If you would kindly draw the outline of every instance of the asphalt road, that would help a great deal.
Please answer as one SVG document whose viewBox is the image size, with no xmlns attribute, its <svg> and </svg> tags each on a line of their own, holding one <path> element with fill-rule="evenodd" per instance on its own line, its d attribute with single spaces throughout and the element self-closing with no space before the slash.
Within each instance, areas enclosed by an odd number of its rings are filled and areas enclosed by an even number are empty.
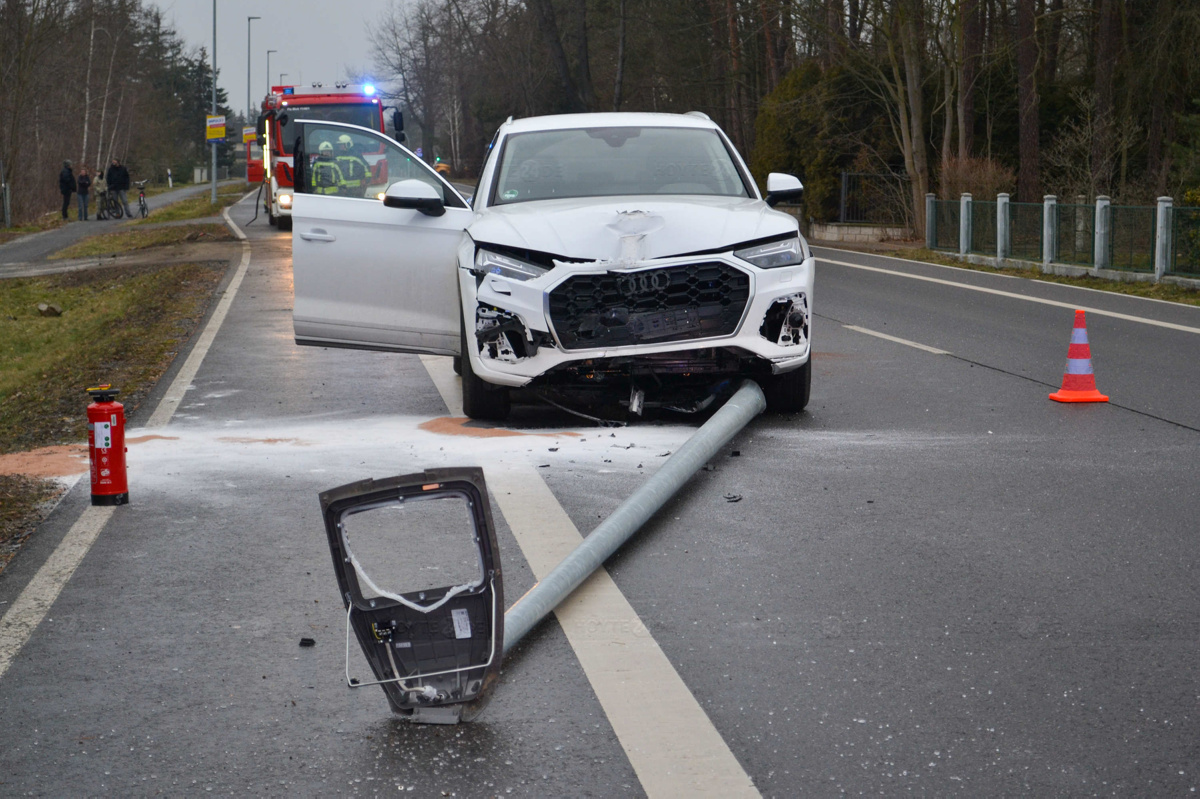
<svg viewBox="0 0 1200 799">
<path fill-rule="evenodd" d="M 1196 464 L 1200 446 L 1200 309 L 832 250 L 818 250 L 813 399 L 807 414 L 755 420 L 606 567 L 647 632 L 759 792 L 771 796 L 838 793 L 1183 795 L 1200 783 Z M 601 430 L 544 407 L 517 406 L 507 437 L 442 421 L 455 401 L 437 388 L 438 365 L 415 357 L 295 347 L 291 339 L 289 239 L 260 221 L 249 227 L 250 263 L 218 334 L 167 426 L 143 431 L 154 401 L 133 417 L 131 434 L 160 436 L 129 446 L 131 505 L 117 509 L 0 681 L 0 794 L 217 794 L 279 795 L 638 796 L 676 765 L 646 758 L 610 705 L 611 677 L 591 667 L 593 650 L 548 619 L 517 649 L 482 720 L 456 727 L 419 727 L 394 720 L 379 689 L 348 690 L 344 683 L 344 620 L 317 506 L 317 492 L 342 483 L 446 465 L 483 465 L 506 488 L 494 498 L 509 605 L 532 585 L 538 554 L 516 538 L 522 473 L 544 482 L 567 518 L 585 535 L 688 437 L 694 427 L 676 418 Z M 87 484 L 71 490 L 34 540 L 0 577 L 0 608 L 10 607 L 87 507 Z M 1109 405 L 1062 405 L 1046 399 L 1060 382 L 1076 306 L 1085 308 L 1098 384 Z M 633 657 L 619 677 L 640 692 L 629 713 L 655 699 Z M 663 737 L 691 741 L 691 724 L 680 723 Z M 248 199 L 232 211 L 241 224 L 254 212 Z M 351 674 L 365 674 L 360 655 L 351 651 Z M 623 639 L 601 625 L 599 639 Z"/>
</svg>

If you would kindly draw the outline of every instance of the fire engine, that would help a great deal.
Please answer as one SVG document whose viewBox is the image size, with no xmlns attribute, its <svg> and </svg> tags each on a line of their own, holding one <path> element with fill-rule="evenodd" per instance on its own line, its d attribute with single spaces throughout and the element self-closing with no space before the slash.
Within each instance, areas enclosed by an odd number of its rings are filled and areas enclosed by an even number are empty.
<svg viewBox="0 0 1200 799">
<path fill-rule="evenodd" d="M 273 86 L 263 101 L 256 127 L 256 140 L 262 152 L 256 159 L 247 144 L 247 177 L 260 176 L 264 189 L 264 207 L 270 223 L 290 230 L 293 186 L 293 148 L 295 143 L 294 122 L 301 119 L 346 122 L 384 133 L 384 108 L 375 87 L 369 84 L 357 85 L 338 83 L 332 88 L 317 83 L 309 87 L 293 86 Z M 402 114 L 394 109 L 391 118 L 395 139 L 404 142 Z"/>
</svg>

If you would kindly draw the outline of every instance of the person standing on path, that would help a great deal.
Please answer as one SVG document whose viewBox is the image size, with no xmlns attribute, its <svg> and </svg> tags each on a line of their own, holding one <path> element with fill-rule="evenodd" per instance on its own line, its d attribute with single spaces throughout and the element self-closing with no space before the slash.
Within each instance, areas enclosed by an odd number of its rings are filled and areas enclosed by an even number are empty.
<svg viewBox="0 0 1200 799">
<path fill-rule="evenodd" d="M 112 164 L 107 171 L 106 178 L 107 187 L 110 192 L 115 192 L 123 207 L 126 217 L 132 218 L 133 214 L 129 206 L 127 192 L 130 187 L 130 177 L 128 171 L 118 158 L 112 158 Z"/>
<path fill-rule="evenodd" d="M 59 188 L 63 198 L 61 213 L 64 220 L 68 219 L 68 212 L 71 194 L 75 192 L 76 182 L 72 169 L 71 161 L 64 159 L 62 169 L 59 176 Z"/>
<path fill-rule="evenodd" d="M 88 213 L 89 193 L 92 182 L 90 177 L 88 167 L 81 165 L 79 174 L 76 180 L 77 187 L 78 213 L 78 217 L 79 221 L 88 221 Z"/>
</svg>

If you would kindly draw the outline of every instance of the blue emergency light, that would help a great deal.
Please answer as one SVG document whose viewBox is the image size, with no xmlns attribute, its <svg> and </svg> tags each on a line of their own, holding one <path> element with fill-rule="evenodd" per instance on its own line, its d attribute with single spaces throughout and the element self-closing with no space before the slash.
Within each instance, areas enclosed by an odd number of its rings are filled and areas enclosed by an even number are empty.
<svg viewBox="0 0 1200 799">
<path fill-rule="evenodd" d="M 363 88 L 363 93 L 369 96 L 374 94 L 376 90 L 374 86 L 370 84 L 366 84 Z"/>
</svg>

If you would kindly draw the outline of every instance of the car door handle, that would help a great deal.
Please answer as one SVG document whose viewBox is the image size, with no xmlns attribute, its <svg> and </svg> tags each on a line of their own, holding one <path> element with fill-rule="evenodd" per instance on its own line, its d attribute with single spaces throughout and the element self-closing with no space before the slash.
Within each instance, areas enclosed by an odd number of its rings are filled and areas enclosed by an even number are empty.
<svg viewBox="0 0 1200 799">
<path fill-rule="evenodd" d="M 310 241 L 332 242 L 336 240 L 334 236 L 321 229 L 314 229 L 307 232 L 299 232 L 300 238 Z"/>
</svg>

